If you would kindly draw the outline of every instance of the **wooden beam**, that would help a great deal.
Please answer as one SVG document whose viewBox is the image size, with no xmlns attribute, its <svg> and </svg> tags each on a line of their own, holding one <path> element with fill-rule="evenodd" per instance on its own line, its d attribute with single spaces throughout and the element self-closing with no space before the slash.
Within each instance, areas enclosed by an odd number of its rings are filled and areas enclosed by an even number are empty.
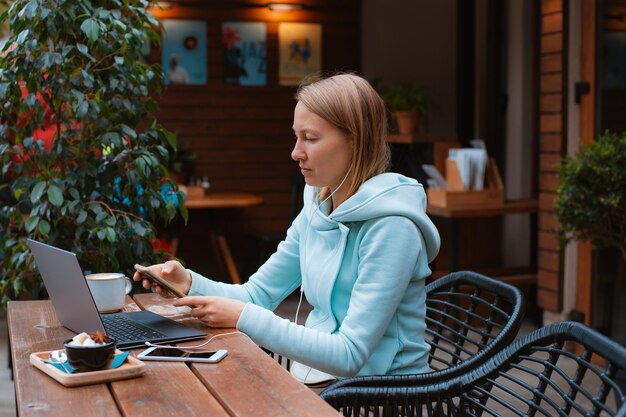
<svg viewBox="0 0 626 417">
<path fill-rule="evenodd" d="M 582 144 L 587 144 L 593 142 L 595 135 L 595 127 L 596 87 L 595 83 L 596 77 L 596 9 L 596 0 L 581 1 L 581 80 L 589 82 L 591 91 L 581 97 L 580 110 L 580 135 Z M 578 244 L 577 281 L 576 309 L 584 314 L 584 324 L 591 325 L 592 267 L 592 251 L 590 242 L 583 242 Z"/>
</svg>

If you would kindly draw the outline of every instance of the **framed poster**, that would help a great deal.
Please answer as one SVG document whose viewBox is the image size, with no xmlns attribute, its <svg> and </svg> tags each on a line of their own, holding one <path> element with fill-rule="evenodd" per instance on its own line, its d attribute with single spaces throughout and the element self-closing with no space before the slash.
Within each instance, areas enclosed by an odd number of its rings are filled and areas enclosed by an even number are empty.
<svg viewBox="0 0 626 417">
<path fill-rule="evenodd" d="M 299 85 L 305 76 L 321 72 L 321 42 L 322 28 L 320 24 L 297 23 L 280 23 L 278 28 L 279 40 L 279 85 L 289 86 Z"/>
<path fill-rule="evenodd" d="M 163 19 L 162 65 L 165 76 L 165 84 L 206 84 L 207 80 L 207 36 L 206 21 L 187 20 Z"/>
<path fill-rule="evenodd" d="M 267 84 L 266 42 L 267 34 L 266 24 L 262 22 L 223 22 L 222 27 L 222 37 L 224 80 L 225 84 L 248 86 L 262 86 Z"/>
</svg>

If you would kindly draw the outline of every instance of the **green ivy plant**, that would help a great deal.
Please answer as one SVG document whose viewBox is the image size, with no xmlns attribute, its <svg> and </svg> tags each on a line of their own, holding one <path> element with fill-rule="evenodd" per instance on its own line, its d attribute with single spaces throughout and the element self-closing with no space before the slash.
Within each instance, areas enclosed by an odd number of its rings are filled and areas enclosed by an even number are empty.
<svg viewBox="0 0 626 417">
<path fill-rule="evenodd" d="M 560 182 L 557 188 L 556 211 L 560 225 L 559 236 L 563 244 L 573 240 L 590 240 L 595 247 L 613 246 L 619 249 L 624 260 L 626 259 L 626 133 L 618 134 L 607 132 L 596 141 L 583 148 L 575 157 L 565 156 L 558 165 Z"/>
<path fill-rule="evenodd" d="M 134 262 L 155 263 L 163 260 L 164 252 L 152 249 L 156 233 L 154 223 L 165 224 L 180 215 L 186 220 L 183 196 L 168 176 L 168 147 L 176 148 L 176 136 L 158 125 L 155 115 L 159 109 L 152 97 L 161 91 L 163 75 L 160 67 L 146 63 L 140 51 L 146 42 L 159 42 L 159 23 L 148 11 L 152 1 L 138 0 L 16 0 L 0 18 L 0 23 L 9 21 L 12 36 L 0 52 L 0 155 L 4 187 L 8 187 L 16 203 L 3 206 L 0 212 L 1 249 L 3 253 L 1 289 L 4 303 L 11 298 L 36 292 L 40 286 L 40 278 L 31 253 L 25 244 L 26 238 L 32 238 L 76 253 L 83 268 L 95 272 L 117 271 L 132 274 Z M 54 134 L 51 146 L 45 147 L 37 134 L 43 130 Z"/>
</svg>

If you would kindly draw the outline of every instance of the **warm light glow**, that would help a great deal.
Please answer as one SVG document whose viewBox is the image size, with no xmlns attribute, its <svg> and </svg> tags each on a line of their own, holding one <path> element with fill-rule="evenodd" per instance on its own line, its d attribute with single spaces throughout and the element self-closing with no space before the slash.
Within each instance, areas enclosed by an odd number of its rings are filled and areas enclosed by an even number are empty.
<svg viewBox="0 0 626 417">
<path fill-rule="evenodd" d="M 169 9 L 173 7 L 172 3 L 168 1 L 157 1 L 156 4 L 152 4 L 152 7 L 160 9 L 165 10 Z"/>
<path fill-rule="evenodd" d="M 298 3 L 270 3 L 266 6 L 272 11 L 279 12 L 287 12 L 291 11 L 302 10 L 303 9 L 303 5 Z"/>
</svg>

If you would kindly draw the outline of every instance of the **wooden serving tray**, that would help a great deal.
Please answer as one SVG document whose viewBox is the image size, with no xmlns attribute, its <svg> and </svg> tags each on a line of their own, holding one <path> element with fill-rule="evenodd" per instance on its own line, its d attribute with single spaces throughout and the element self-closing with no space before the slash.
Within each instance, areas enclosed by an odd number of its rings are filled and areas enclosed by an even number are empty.
<svg viewBox="0 0 626 417">
<path fill-rule="evenodd" d="M 125 379 L 133 378 L 141 375 L 145 372 L 146 366 L 143 362 L 129 354 L 124 363 L 117 368 L 88 372 L 80 372 L 72 374 L 68 374 L 61 371 L 54 366 L 43 362 L 47 360 L 51 351 L 44 352 L 36 352 L 30 354 L 30 363 L 66 387 L 73 387 Z M 122 353 L 118 349 L 115 354 Z"/>
</svg>

